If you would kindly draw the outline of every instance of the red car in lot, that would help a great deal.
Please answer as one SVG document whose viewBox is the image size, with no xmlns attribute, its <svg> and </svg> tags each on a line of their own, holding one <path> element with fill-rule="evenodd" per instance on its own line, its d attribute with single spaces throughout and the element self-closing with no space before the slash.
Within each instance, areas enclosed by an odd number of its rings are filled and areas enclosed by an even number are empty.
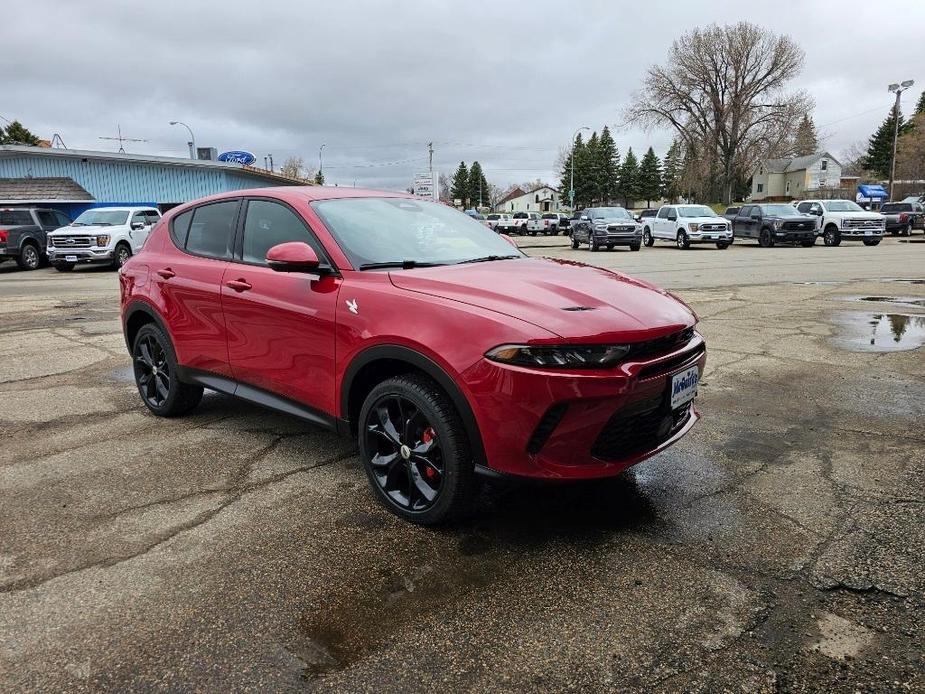
<svg viewBox="0 0 925 694">
<path fill-rule="evenodd" d="M 453 209 L 400 194 L 326 187 L 289 187 L 228 193 L 192 202 L 170 211 L 154 228 L 143 250 L 120 270 L 122 318 L 140 397 L 156 416 L 178 416 L 197 406 L 206 387 L 294 415 L 357 438 L 363 462 L 378 499 L 399 516 L 423 524 L 442 522 L 466 511 L 481 475 L 566 479 L 610 477 L 680 440 L 699 419 L 692 402 L 706 358 L 705 342 L 694 328 L 697 317 L 682 301 L 647 283 L 582 263 L 527 257 L 503 237 Z"/>
</svg>

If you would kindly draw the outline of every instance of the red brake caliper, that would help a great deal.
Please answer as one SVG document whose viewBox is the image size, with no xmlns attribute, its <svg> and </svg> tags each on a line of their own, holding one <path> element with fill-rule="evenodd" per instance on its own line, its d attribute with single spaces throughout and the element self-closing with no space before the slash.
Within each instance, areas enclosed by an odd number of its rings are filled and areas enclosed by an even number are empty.
<svg viewBox="0 0 925 694">
<path fill-rule="evenodd" d="M 436 437 L 436 433 L 432 427 L 427 427 L 422 434 L 422 441 L 425 445 L 431 443 Z M 430 466 L 425 466 L 424 471 L 425 477 L 432 479 L 437 475 L 436 471 Z"/>
</svg>

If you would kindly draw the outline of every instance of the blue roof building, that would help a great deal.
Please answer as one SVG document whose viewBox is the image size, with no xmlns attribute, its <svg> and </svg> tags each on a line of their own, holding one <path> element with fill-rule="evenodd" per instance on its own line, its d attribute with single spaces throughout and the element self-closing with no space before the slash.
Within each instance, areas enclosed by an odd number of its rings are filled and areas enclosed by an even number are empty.
<svg viewBox="0 0 925 694">
<path fill-rule="evenodd" d="M 181 203 L 216 193 L 281 185 L 306 185 L 304 182 L 261 169 L 225 162 L 121 153 L 62 149 L 16 145 L 0 145 L 0 206 L 34 204 L 58 209 L 72 217 L 90 207 L 120 205 L 156 205 L 163 211 Z"/>
</svg>

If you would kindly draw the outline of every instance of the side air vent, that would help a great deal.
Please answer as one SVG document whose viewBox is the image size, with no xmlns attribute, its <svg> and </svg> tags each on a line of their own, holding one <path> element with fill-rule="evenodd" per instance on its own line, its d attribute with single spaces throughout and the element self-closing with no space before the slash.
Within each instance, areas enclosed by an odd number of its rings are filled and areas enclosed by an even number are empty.
<svg viewBox="0 0 925 694">
<path fill-rule="evenodd" d="M 542 417 L 535 430 L 529 440 L 527 446 L 527 452 L 531 454 L 538 454 L 555 429 L 561 421 L 567 410 L 568 406 L 564 403 L 558 403 L 551 406 Z"/>
</svg>

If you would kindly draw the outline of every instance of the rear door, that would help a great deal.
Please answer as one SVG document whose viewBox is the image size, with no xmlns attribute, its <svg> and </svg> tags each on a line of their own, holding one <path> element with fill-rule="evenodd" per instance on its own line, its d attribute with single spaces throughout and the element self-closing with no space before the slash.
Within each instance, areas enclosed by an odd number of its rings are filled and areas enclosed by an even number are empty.
<svg viewBox="0 0 925 694">
<path fill-rule="evenodd" d="M 232 372 L 235 380 L 301 403 L 321 412 L 331 414 L 335 413 L 335 314 L 341 280 L 340 276 L 276 272 L 266 265 L 266 253 L 271 247 L 284 242 L 297 241 L 307 243 L 323 261 L 328 261 L 326 254 L 306 221 L 293 209 L 281 201 L 263 198 L 252 198 L 245 201 L 241 239 L 236 246 L 235 261 L 226 267 L 221 289 L 223 309 L 228 330 L 228 350 Z"/>
</svg>

